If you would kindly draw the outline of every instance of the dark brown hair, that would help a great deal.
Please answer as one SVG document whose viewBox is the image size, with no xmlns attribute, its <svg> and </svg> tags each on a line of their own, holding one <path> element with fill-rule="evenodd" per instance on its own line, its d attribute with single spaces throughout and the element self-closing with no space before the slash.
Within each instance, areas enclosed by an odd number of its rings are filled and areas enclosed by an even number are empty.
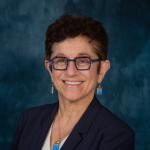
<svg viewBox="0 0 150 150">
<path fill-rule="evenodd" d="M 46 34 L 45 48 L 46 52 L 45 59 L 50 59 L 52 52 L 52 47 L 54 43 L 63 41 L 64 40 L 68 38 L 73 38 L 77 36 L 82 36 L 86 37 L 90 40 L 93 45 L 95 52 L 101 60 L 105 60 L 107 59 L 108 47 L 108 39 L 107 34 L 102 24 L 98 21 L 93 19 L 93 18 L 85 16 L 76 16 L 68 15 L 64 15 L 62 16 L 52 24 L 48 26 L 48 28 Z"/>
</svg>

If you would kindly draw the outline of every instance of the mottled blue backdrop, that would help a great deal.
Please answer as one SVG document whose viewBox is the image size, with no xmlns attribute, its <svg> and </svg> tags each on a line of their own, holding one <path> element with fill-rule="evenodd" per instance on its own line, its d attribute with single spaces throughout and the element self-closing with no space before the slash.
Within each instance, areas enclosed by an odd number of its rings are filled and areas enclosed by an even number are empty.
<svg viewBox="0 0 150 150">
<path fill-rule="evenodd" d="M 0 0 L 0 150 L 9 150 L 13 135 L 20 115 L 26 108 L 52 102 L 56 95 L 52 96 L 50 93 L 50 79 L 44 68 L 44 48 L 45 32 L 48 25 L 61 15 L 65 13 L 88 15 L 101 20 L 108 31 L 110 43 L 109 48 L 109 55 L 111 62 L 111 69 L 108 74 L 103 83 L 103 95 L 101 99 L 102 103 L 114 112 L 119 117 L 126 122 L 135 130 L 136 136 L 136 150 L 150 150 L 150 77 L 150 0 L 40 0 Z"/>
</svg>

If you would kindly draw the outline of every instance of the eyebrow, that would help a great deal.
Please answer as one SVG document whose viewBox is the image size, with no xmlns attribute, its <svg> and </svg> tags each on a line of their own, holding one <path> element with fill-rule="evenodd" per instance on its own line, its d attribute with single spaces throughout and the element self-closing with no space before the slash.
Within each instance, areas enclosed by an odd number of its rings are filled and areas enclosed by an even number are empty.
<svg viewBox="0 0 150 150">
<path fill-rule="evenodd" d="M 86 53 L 80 53 L 76 55 L 79 56 L 87 56 L 92 57 L 88 54 Z M 59 53 L 55 56 L 63 56 L 64 57 L 65 56 L 66 58 L 66 55 L 62 53 Z"/>
<path fill-rule="evenodd" d="M 55 56 L 66 56 L 62 53 L 59 53 Z"/>
<path fill-rule="evenodd" d="M 77 55 L 82 56 L 91 56 L 89 54 L 85 53 L 80 53 Z"/>
</svg>

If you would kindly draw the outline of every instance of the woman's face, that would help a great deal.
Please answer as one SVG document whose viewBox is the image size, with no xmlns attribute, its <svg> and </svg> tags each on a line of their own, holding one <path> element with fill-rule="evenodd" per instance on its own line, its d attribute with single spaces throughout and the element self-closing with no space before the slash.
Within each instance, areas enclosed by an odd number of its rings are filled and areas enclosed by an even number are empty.
<svg viewBox="0 0 150 150">
<path fill-rule="evenodd" d="M 70 61 L 68 65 L 67 70 L 56 70 L 52 69 L 52 72 L 49 68 L 49 64 L 46 60 L 45 63 L 46 67 L 50 74 L 53 83 L 58 92 L 59 101 L 60 100 L 66 100 L 72 102 L 79 101 L 85 99 L 89 99 L 93 98 L 93 97 L 97 83 L 97 82 L 101 82 L 105 74 L 109 68 L 109 60 L 101 62 L 101 68 L 98 62 L 92 63 L 91 66 L 90 70 L 77 70 L 73 61 Z M 74 38 L 69 38 L 61 42 L 55 43 L 52 48 L 53 53 L 52 54 L 51 58 L 55 58 L 53 57 L 58 56 L 66 57 L 72 59 L 78 57 L 86 56 L 92 59 L 97 59 L 98 57 L 94 52 L 92 46 L 87 38 L 80 36 L 78 36 Z M 100 67 L 100 71 L 98 73 L 98 68 L 99 66 Z"/>
</svg>

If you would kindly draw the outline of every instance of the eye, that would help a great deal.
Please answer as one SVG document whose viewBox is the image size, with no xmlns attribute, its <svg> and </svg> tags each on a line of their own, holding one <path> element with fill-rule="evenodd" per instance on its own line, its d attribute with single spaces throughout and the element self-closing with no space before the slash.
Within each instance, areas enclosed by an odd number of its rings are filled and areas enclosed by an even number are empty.
<svg viewBox="0 0 150 150">
<path fill-rule="evenodd" d="M 90 59 L 86 57 L 80 57 L 82 58 L 77 58 L 77 60 L 76 60 L 78 65 L 87 64 L 91 63 L 90 62 Z"/>
<path fill-rule="evenodd" d="M 54 64 L 62 64 L 66 63 L 66 58 L 62 57 L 58 57 L 60 58 L 54 58 L 53 61 Z"/>
</svg>

